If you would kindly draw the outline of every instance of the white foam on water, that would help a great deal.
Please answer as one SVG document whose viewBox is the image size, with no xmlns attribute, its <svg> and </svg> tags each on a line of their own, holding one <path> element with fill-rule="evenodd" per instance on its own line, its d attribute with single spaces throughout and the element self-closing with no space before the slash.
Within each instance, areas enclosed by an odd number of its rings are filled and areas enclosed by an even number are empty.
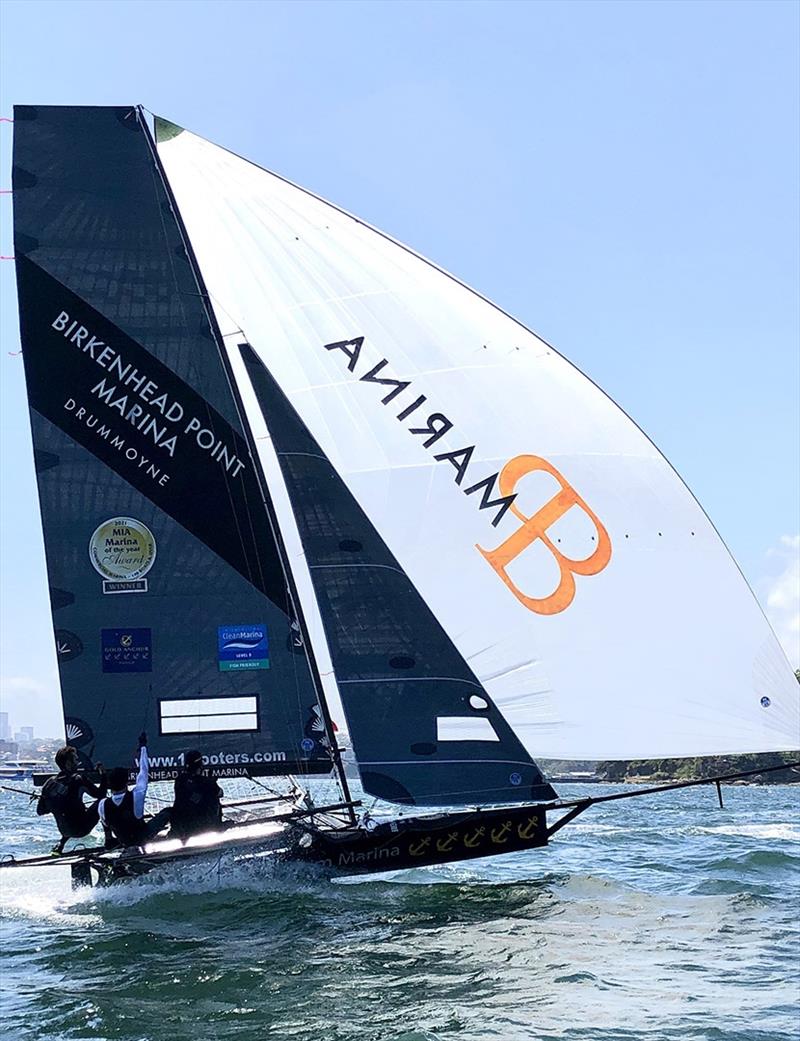
<svg viewBox="0 0 800 1041">
<path fill-rule="evenodd" d="M 611 835 L 626 834 L 630 834 L 631 828 L 626 826 L 612 825 L 600 823 L 587 823 L 579 822 L 570 825 L 570 831 L 574 834 L 607 834 Z"/>
<path fill-rule="evenodd" d="M 91 902 L 91 890 L 72 890 L 69 871 L 56 865 L 41 868 L 19 869 L 5 872 L 0 889 L 0 905 L 3 917 L 10 919 L 24 918 L 58 924 L 71 922 L 76 911 L 82 911 L 82 926 L 90 924 L 92 918 L 86 919 L 86 906 Z"/>
<path fill-rule="evenodd" d="M 690 833 L 713 834 L 788 841 L 800 841 L 800 826 L 790 823 L 775 823 L 773 824 L 748 824 L 736 825 L 726 824 L 710 826 L 698 826 L 688 829 Z"/>
<path fill-rule="evenodd" d="M 263 897 L 280 894 L 293 894 L 318 887 L 322 878 L 327 886 L 327 880 L 314 865 L 285 862 L 267 851 L 243 856 L 225 852 L 198 860 L 188 860 L 182 863 L 171 863 L 158 867 L 139 877 L 121 880 L 108 887 L 97 887 L 87 891 L 84 899 L 94 904 L 100 911 L 116 908 L 126 908 L 164 897 L 169 899 L 200 897 L 229 892 L 252 894 Z"/>
</svg>

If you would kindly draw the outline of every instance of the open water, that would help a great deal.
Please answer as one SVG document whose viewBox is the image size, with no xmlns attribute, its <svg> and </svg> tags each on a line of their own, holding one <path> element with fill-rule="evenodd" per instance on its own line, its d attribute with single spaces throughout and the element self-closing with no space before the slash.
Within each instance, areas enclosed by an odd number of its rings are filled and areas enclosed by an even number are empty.
<svg viewBox="0 0 800 1041">
<path fill-rule="evenodd" d="M 483 861 L 333 884 L 314 869 L 258 866 L 188 868 L 107 890 L 73 893 L 60 870 L 0 872 L 3 915 L 2 969 L 3 1037 L 12 1041 L 266 1041 L 547 1041 L 555 1038 L 588 1041 L 796 1041 L 800 1034 L 800 788 L 775 786 L 726 788 L 724 810 L 718 810 L 714 788 L 693 789 L 596 807 L 556 836 L 550 848 Z M 2 793 L 2 852 L 43 853 L 53 841 L 50 821 L 36 818 L 23 797 Z M 563 797 L 616 790 L 607 786 L 562 786 Z"/>
</svg>

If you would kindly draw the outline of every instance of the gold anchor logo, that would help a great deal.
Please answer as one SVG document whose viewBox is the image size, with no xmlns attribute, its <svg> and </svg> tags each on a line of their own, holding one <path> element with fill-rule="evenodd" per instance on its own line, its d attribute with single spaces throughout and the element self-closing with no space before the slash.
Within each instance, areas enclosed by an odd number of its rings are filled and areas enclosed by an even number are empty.
<svg viewBox="0 0 800 1041">
<path fill-rule="evenodd" d="M 440 839 L 437 840 L 436 847 L 439 852 L 448 852 L 453 846 L 458 837 L 458 832 L 450 832 L 446 838 Z"/>
<path fill-rule="evenodd" d="M 505 821 L 501 826 L 492 830 L 491 835 L 491 839 L 494 844 L 505 844 L 508 840 L 508 836 L 512 827 L 512 821 Z"/>
<path fill-rule="evenodd" d="M 538 819 L 535 815 L 529 818 L 527 823 L 524 827 L 520 824 L 517 829 L 518 834 L 521 839 L 525 839 L 533 837 L 537 826 Z"/>
<path fill-rule="evenodd" d="M 426 836 L 413 845 L 409 845 L 409 853 L 413 856 L 420 856 L 431 842 L 430 836 Z"/>
<path fill-rule="evenodd" d="M 472 835 L 464 838 L 464 845 L 468 847 L 473 848 L 479 844 L 481 838 L 485 832 L 485 827 L 479 826 Z"/>
</svg>

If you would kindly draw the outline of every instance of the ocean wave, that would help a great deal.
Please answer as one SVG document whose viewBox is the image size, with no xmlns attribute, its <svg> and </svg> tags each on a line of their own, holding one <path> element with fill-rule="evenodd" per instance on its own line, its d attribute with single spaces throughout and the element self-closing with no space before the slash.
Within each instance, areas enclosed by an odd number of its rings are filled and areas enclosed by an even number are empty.
<svg viewBox="0 0 800 1041">
<path fill-rule="evenodd" d="M 769 870 L 787 868 L 792 868 L 800 864 L 800 856 L 780 850 L 756 849 L 742 852 L 737 855 L 730 855 L 713 858 L 705 859 L 697 863 L 705 872 L 726 871 L 736 872 L 739 876 L 744 871 L 755 869 Z"/>
</svg>

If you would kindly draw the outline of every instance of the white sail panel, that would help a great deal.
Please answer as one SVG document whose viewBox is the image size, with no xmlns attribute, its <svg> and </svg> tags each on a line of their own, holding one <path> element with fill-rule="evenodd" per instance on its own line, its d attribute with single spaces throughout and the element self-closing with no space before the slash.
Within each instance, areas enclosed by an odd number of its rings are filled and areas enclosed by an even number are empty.
<svg viewBox="0 0 800 1041">
<path fill-rule="evenodd" d="M 590 759 L 683 756 L 791 749 L 800 743 L 797 682 L 753 595 L 712 526 L 676 473 L 632 421 L 598 388 L 543 341 L 462 284 L 386 236 L 283 180 L 185 131 L 162 136 L 160 154 L 217 312 L 240 328 L 531 756 Z"/>
</svg>

